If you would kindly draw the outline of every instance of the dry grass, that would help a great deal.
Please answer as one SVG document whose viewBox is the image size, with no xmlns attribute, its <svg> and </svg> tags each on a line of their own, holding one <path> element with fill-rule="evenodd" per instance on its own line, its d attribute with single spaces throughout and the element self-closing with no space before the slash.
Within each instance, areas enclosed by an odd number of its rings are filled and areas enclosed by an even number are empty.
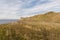
<svg viewBox="0 0 60 40">
<path fill-rule="evenodd" d="M 5 24 L 1 24 L 0 27 L 0 40 L 60 40 L 60 16 L 59 18 L 60 14 L 60 13 L 50 12 L 48 12 L 48 13 L 34 16 L 32 17 L 27 18 L 23 18 L 19 21 L 13 23 Z"/>
</svg>

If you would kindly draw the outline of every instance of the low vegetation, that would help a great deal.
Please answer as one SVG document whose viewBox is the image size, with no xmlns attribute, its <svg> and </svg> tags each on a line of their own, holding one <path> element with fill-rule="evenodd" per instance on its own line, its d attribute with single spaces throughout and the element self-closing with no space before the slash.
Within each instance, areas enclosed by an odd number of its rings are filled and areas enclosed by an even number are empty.
<svg viewBox="0 0 60 40">
<path fill-rule="evenodd" d="M 60 40 L 60 13 L 58 12 L 48 12 L 48 13 L 37 15 L 36 15 L 32 17 L 22 18 L 23 19 L 16 21 L 18 22 L 14 22 L 6 24 L 0 24 L 0 40 Z"/>
</svg>

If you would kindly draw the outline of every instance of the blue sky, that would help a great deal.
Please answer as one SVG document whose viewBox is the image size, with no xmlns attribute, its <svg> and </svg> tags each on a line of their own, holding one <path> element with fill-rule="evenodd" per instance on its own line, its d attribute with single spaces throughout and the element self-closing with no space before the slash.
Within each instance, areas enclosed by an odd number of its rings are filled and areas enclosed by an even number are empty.
<svg viewBox="0 0 60 40">
<path fill-rule="evenodd" d="M 56 11 L 60 12 L 60 0 L 0 0 L 0 19 L 19 19 L 21 17 L 25 17 L 32 16 L 36 14 L 39 14 L 50 11 Z"/>
</svg>

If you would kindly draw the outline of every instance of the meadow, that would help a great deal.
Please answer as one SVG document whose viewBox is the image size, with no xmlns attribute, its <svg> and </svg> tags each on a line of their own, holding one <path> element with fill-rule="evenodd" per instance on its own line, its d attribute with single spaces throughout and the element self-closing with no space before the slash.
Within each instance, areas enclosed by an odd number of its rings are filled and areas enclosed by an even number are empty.
<svg viewBox="0 0 60 40">
<path fill-rule="evenodd" d="M 22 18 L 19 20 L 15 22 L 4 24 L 0 24 L 0 40 L 60 40 L 60 13 L 58 12 L 48 12 L 48 13 L 37 15 L 30 17 Z"/>
</svg>

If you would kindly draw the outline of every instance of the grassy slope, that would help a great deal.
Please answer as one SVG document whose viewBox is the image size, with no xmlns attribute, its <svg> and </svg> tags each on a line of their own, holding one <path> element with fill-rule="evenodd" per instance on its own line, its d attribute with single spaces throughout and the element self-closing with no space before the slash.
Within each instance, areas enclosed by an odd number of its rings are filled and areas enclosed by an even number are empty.
<svg viewBox="0 0 60 40">
<path fill-rule="evenodd" d="M 47 12 L 49 13 L 37 15 L 32 17 L 24 18 L 21 19 L 21 20 L 14 23 L 6 24 L 1 24 L 0 27 L 0 40 L 60 40 L 60 13 L 52 12 Z"/>
</svg>

